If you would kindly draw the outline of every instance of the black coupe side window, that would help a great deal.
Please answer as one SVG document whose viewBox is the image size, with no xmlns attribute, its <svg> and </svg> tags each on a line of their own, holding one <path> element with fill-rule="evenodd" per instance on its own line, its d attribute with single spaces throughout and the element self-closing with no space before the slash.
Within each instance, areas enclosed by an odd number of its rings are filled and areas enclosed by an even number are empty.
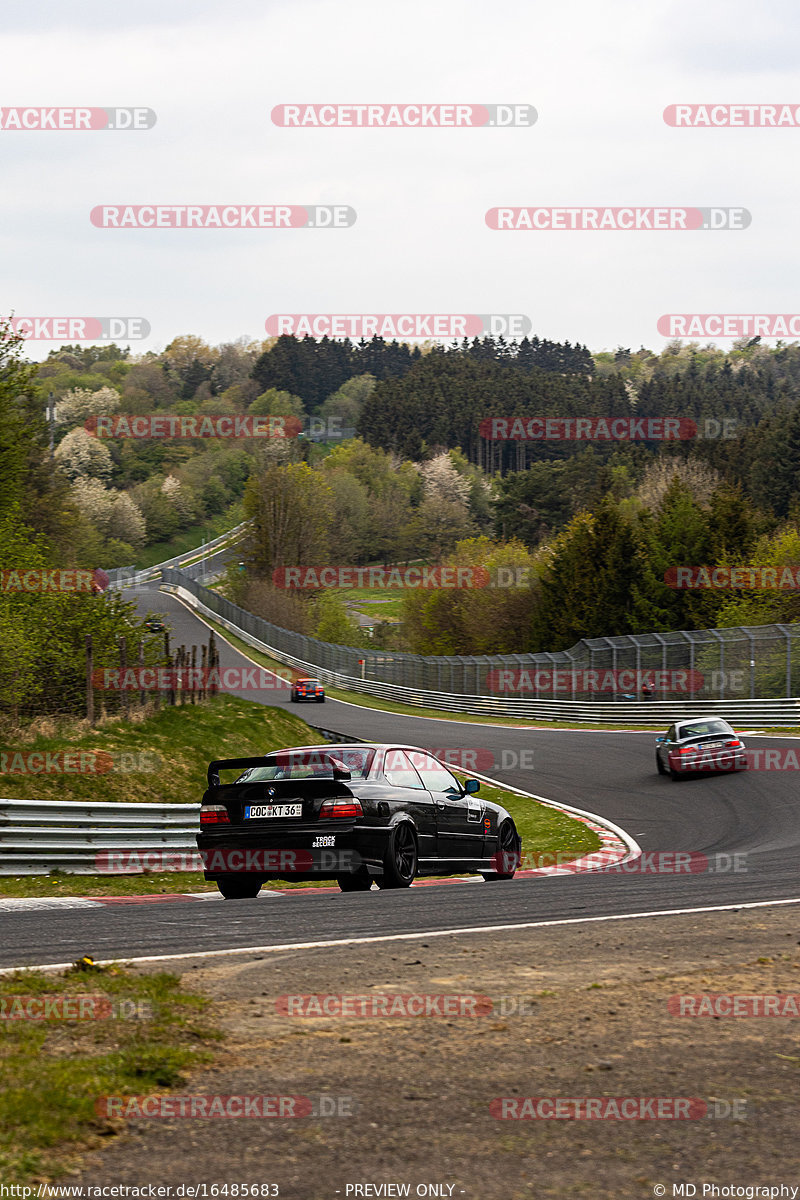
<svg viewBox="0 0 800 1200">
<path fill-rule="evenodd" d="M 391 749 L 386 752 L 384 764 L 384 775 L 388 782 L 394 786 L 424 790 L 420 777 L 403 751 L 398 749 Z"/>
<path fill-rule="evenodd" d="M 461 796 L 462 790 L 455 777 L 446 768 L 430 755 L 412 752 L 410 756 L 413 763 L 419 772 L 425 786 L 428 790 L 436 792 L 451 792 Z"/>
</svg>

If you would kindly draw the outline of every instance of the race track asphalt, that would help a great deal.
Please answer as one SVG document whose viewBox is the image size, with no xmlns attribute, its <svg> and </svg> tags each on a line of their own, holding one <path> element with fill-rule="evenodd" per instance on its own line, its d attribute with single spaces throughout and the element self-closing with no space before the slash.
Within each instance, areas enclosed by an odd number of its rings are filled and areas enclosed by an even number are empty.
<svg viewBox="0 0 800 1200">
<path fill-rule="evenodd" d="M 328 700 L 324 705 L 290 706 L 287 690 L 238 692 L 245 699 L 291 707 L 312 724 L 365 740 L 398 741 L 417 746 L 476 749 L 481 763 L 492 753 L 496 765 L 484 773 L 534 794 L 595 812 L 625 829 L 646 853 L 684 851 L 707 854 L 714 869 L 681 874 L 654 869 L 533 878 L 485 885 L 482 881 L 396 891 L 340 894 L 305 892 L 284 898 L 264 893 L 255 900 L 231 902 L 213 900 L 4 912 L 0 967 L 68 962 L 86 953 L 99 960 L 189 953 L 501 926 L 792 900 L 799 897 L 800 830 L 797 771 L 778 770 L 704 776 L 673 782 L 655 772 L 652 733 L 536 730 L 409 717 Z M 178 599 L 151 587 L 125 593 L 142 607 L 166 613 L 175 645 L 205 642 L 209 631 Z M 248 665 L 236 649 L 220 643 L 221 667 Z M 761 737 L 751 745 L 800 748 L 800 741 Z M 644 858 L 655 868 L 672 860 Z"/>
</svg>

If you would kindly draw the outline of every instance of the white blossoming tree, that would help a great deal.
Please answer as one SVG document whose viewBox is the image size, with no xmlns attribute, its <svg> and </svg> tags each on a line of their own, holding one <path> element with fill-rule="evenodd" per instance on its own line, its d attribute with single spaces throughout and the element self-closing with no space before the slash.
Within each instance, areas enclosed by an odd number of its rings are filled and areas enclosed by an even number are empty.
<svg viewBox="0 0 800 1200">
<path fill-rule="evenodd" d="M 143 515 L 131 497 L 126 492 L 120 492 L 115 494 L 113 505 L 107 528 L 107 535 L 111 538 L 117 539 L 137 548 L 143 547 L 146 540 L 146 525 Z"/>
<path fill-rule="evenodd" d="M 102 480 L 110 477 L 113 464 L 109 449 L 104 443 L 88 433 L 82 427 L 76 427 L 68 433 L 55 450 L 55 459 L 70 479 L 91 478 Z"/>
<path fill-rule="evenodd" d="M 445 452 L 422 464 L 420 469 L 423 481 L 425 499 L 441 500 L 462 505 L 466 507 L 470 493 L 470 483 L 455 468 L 449 454 Z"/>
<path fill-rule="evenodd" d="M 180 519 L 182 524 L 187 524 L 197 517 L 197 501 L 196 496 L 191 486 L 183 483 L 175 476 L 170 474 L 165 479 L 161 487 L 161 491 L 173 505 Z"/>
<path fill-rule="evenodd" d="M 70 425 L 83 424 L 88 417 L 95 415 L 107 415 L 116 411 L 120 402 L 120 395 L 114 388 L 104 387 L 93 392 L 88 389 L 77 388 L 65 393 L 55 406 L 55 424 L 60 425 Z"/>
<path fill-rule="evenodd" d="M 71 493 L 72 498 L 86 519 L 105 538 L 116 539 L 136 548 L 142 546 L 146 539 L 146 525 L 143 515 L 134 501 L 127 493 L 119 492 L 106 488 L 101 480 L 81 477 L 74 482 Z"/>
</svg>

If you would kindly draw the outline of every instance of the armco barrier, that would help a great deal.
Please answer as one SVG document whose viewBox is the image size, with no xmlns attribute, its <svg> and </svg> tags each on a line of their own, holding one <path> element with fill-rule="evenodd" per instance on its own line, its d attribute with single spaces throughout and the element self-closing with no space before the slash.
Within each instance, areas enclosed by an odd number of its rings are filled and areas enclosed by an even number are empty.
<svg viewBox="0 0 800 1200">
<path fill-rule="evenodd" d="M 46 874 L 55 869 L 74 874 L 100 874 L 95 859 L 101 851 L 176 851 L 194 853 L 197 849 L 195 837 L 199 824 L 199 804 L 80 803 L 76 802 L 0 799 L 0 876 Z"/>
<path fill-rule="evenodd" d="M 197 853 L 196 836 L 199 826 L 200 804 L 93 803 L 0 799 L 0 876 L 47 874 L 56 869 L 69 874 L 107 874 L 98 869 L 96 856 L 103 851 L 173 851 L 189 854 Z M 328 742 L 359 741 L 332 731 L 316 729 Z"/>
<path fill-rule="evenodd" d="M 222 549 L 235 546 L 249 526 L 249 522 L 245 521 L 202 546 L 183 553 L 154 566 L 137 571 L 133 568 L 117 568 L 109 570 L 109 588 L 123 588 L 127 586 L 136 586 L 156 580 L 164 568 L 201 568 L 210 552 L 215 553 Z"/>
<path fill-rule="evenodd" d="M 367 651 L 332 645 L 275 627 L 238 607 L 177 571 L 168 570 L 164 577 L 170 589 L 200 614 L 213 620 L 250 646 L 282 663 L 318 678 L 327 685 L 408 705 L 474 715 L 575 723 L 598 723 L 620 725 L 654 724 L 663 728 L 684 717 L 713 713 L 738 724 L 765 726 L 800 726 L 800 698 L 737 700 L 706 699 L 630 702 L 621 700 L 605 701 L 531 700 L 493 695 L 465 694 L 414 688 L 333 670 L 312 661 L 287 653 L 285 649 L 256 636 L 252 629 L 273 630 L 308 646 L 346 652 L 351 655 L 367 655 Z M 483 669 L 499 665 L 508 666 L 511 658 L 522 668 L 531 657 L 551 661 L 560 657 L 554 654 L 537 656 L 509 656 L 482 659 Z M 387 658 L 410 659 L 415 656 L 386 654 Z M 243 619 L 240 625 L 230 617 L 240 614 Z"/>
</svg>

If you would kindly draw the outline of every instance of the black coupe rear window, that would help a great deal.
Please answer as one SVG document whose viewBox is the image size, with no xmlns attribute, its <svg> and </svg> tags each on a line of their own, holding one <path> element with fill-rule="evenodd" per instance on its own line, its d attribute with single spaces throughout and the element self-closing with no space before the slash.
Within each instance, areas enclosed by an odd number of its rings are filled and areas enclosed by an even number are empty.
<svg viewBox="0 0 800 1200">
<path fill-rule="evenodd" d="M 343 767 L 349 770 L 352 779 L 366 778 L 375 752 L 372 748 L 346 747 L 341 748 L 332 746 L 330 750 L 310 749 L 306 751 L 280 752 L 269 756 L 270 762 L 262 766 L 251 768 L 239 777 L 236 782 L 252 783 L 261 781 L 298 780 L 318 777 L 332 779 L 335 766 Z"/>
</svg>

